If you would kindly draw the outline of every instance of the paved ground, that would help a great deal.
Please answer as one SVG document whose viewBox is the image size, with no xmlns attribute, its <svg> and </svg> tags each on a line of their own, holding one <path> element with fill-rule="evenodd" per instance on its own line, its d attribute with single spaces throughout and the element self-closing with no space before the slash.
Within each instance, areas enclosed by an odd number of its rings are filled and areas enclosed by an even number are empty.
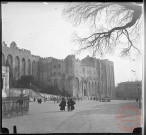
<svg viewBox="0 0 146 135">
<path fill-rule="evenodd" d="M 116 119 L 116 115 L 119 108 L 123 106 L 128 104 L 137 107 L 137 105 L 136 101 L 116 101 L 114 100 L 110 102 L 105 102 L 91 101 L 86 100 L 77 102 L 76 101 L 75 110 L 71 112 L 66 111 L 62 113 L 59 109 L 58 103 L 54 103 L 51 101 L 40 104 L 37 104 L 37 102 L 34 102 L 30 103 L 30 106 L 29 113 L 26 115 L 15 117 L 8 119 L 3 119 L 2 123 L 3 127 L 7 127 L 9 129 L 10 133 L 13 133 L 13 126 L 16 125 L 17 127 L 17 132 L 20 133 L 105 133 L 123 133 L 124 131 L 118 127 Z M 126 131 L 128 132 L 133 132 L 131 131 Z M 132 114 L 130 115 L 134 115 L 136 114 Z"/>
</svg>

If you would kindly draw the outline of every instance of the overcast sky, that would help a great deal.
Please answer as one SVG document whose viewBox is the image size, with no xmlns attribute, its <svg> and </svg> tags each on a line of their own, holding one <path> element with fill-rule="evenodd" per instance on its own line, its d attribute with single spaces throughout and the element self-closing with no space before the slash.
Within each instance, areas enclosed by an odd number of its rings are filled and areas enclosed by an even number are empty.
<svg viewBox="0 0 146 135">
<path fill-rule="evenodd" d="M 2 40 L 9 46 L 12 41 L 15 41 L 18 47 L 30 50 L 32 54 L 41 56 L 42 57 L 52 57 L 60 59 L 64 59 L 68 55 L 74 53 L 77 48 L 78 50 L 78 45 L 72 42 L 74 31 L 78 32 L 81 34 L 85 32 L 87 28 L 77 27 L 73 26 L 72 24 L 63 17 L 61 13 L 65 3 L 59 3 L 55 2 L 55 3 L 44 4 L 43 2 L 28 3 L 24 2 L 18 3 L 11 2 L 13 3 L 3 4 L 2 7 Z M 116 85 L 119 82 L 135 80 L 136 78 L 140 80 L 142 79 L 142 62 L 141 58 L 136 59 L 138 60 L 133 61 L 129 59 L 121 58 L 116 55 L 110 56 L 109 55 L 104 57 L 114 62 L 115 80 Z M 76 58 L 82 59 L 88 55 L 92 55 L 87 52 L 76 56 Z M 133 73 L 131 70 L 137 71 Z"/>
</svg>

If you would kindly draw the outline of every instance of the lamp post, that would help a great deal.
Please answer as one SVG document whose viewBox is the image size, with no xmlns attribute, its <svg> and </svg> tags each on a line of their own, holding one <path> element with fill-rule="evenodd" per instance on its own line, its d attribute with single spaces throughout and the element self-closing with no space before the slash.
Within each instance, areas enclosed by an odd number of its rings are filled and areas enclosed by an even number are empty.
<svg viewBox="0 0 146 135">
<path fill-rule="evenodd" d="M 137 84 L 138 96 L 138 103 L 140 109 L 141 107 L 141 95 L 140 88 L 140 84 Z"/>
</svg>

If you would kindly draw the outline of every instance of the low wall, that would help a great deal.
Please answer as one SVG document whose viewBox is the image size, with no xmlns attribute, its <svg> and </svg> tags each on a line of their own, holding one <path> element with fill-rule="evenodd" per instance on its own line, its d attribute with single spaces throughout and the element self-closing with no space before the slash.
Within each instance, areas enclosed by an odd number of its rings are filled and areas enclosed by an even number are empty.
<svg viewBox="0 0 146 135">
<path fill-rule="evenodd" d="M 29 109 L 29 96 L 25 96 L 27 97 L 10 97 L 2 98 L 2 118 L 10 118 L 10 117 L 22 115 L 27 113 Z"/>
</svg>

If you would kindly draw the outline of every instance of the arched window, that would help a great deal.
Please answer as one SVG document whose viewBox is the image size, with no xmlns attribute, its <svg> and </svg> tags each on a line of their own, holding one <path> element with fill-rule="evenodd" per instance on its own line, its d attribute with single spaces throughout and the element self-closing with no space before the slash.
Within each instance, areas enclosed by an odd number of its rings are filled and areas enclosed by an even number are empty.
<svg viewBox="0 0 146 135">
<path fill-rule="evenodd" d="M 95 96 L 97 93 L 97 85 L 95 81 Z"/>
<path fill-rule="evenodd" d="M 15 78 L 18 79 L 19 79 L 20 75 L 20 60 L 18 56 L 16 56 L 15 61 Z"/>
<path fill-rule="evenodd" d="M 75 78 L 75 88 L 78 92 L 79 90 L 79 79 L 77 78 Z"/>
<path fill-rule="evenodd" d="M 25 71 L 26 63 L 24 58 L 22 58 L 22 67 L 21 71 L 22 75 L 25 75 Z"/>
<path fill-rule="evenodd" d="M 92 81 L 92 96 L 94 93 L 94 85 Z"/>
<path fill-rule="evenodd" d="M 91 94 L 91 90 L 90 81 L 88 86 L 89 88 L 89 96 Z"/>
<path fill-rule="evenodd" d="M 28 59 L 27 66 L 27 71 L 28 75 L 31 75 L 31 63 L 30 59 Z"/>
<path fill-rule="evenodd" d="M 58 86 L 58 80 L 56 78 L 54 81 L 54 86 Z"/>
<path fill-rule="evenodd" d="M 10 67 L 9 68 L 9 87 L 12 88 L 13 86 L 12 82 L 13 84 L 13 60 L 12 55 L 9 54 L 7 57 L 6 66 Z"/>
<path fill-rule="evenodd" d="M 32 74 L 34 78 L 35 75 L 35 61 L 33 61 L 32 64 Z"/>
<path fill-rule="evenodd" d="M 75 90 L 77 95 L 76 95 L 78 98 L 79 94 L 79 79 L 77 78 L 75 78 L 74 82 L 75 86 L 74 84 L 75 88 L 74 87 Z"/>
<path fill-rule="evenodd" d="M 12 55 L 9 54 L 7 57 L 6 67 L 7 66 L 11 68 L 13 67 L 13 60 Z"/>
</svg>

